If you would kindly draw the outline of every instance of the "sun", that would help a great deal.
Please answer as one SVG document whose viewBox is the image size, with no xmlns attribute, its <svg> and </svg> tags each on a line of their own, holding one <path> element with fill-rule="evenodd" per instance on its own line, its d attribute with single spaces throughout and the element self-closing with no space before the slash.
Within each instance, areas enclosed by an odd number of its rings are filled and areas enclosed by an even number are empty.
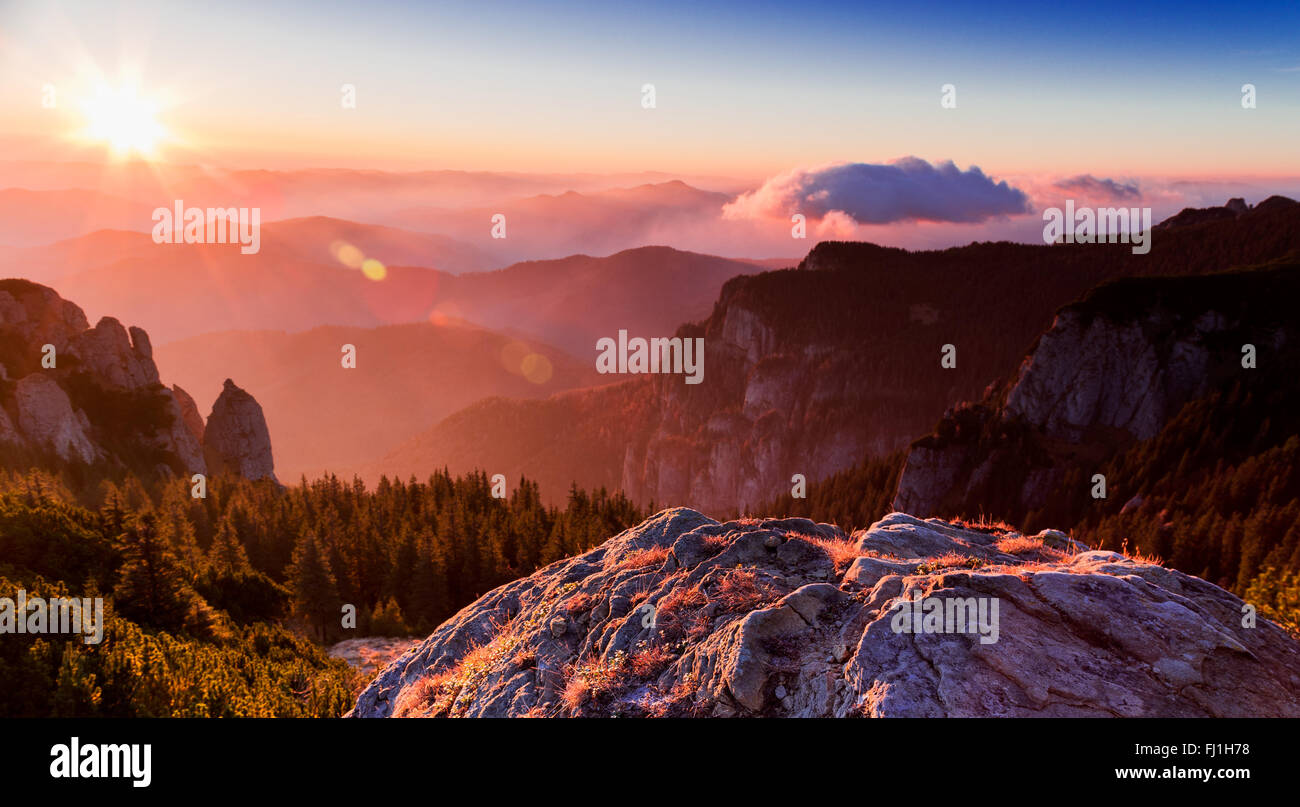
<svg viewBox="0 0 1300 807">
<path fill-rule="evenodd" d="M 87 125 L 83 135 L 87 140 L 107 145 L 116 156 L 124 157 L 133 153 L 144 158 L 153 156 L 157 144 L 167 136 L 167 130 L 157 121 L 157 105 L 141 96 L 134 86 L 115 87 L 101 85 L 92 97 L 81 105 Z"/>
</svg>

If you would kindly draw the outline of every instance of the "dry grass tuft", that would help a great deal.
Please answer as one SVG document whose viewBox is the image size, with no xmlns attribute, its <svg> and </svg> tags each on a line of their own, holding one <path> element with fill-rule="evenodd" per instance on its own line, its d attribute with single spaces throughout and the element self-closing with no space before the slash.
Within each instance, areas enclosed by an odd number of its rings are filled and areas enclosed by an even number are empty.
<svg viewBox="0 0 1300 807">
<path fill-rule="evenodd" d="M 477 690 L 493 669 L 510 660 L 512 664 L 520 661 L 526 651 L 515 654 L 528 627 L 513 620 L 501 625 L 494 625 L 496 632 L 488 642 L 471 648 L 453 667 L 425 677 L 404 689 L 394 706 L 394 717 L 454 715 L 468 706 Z"/>
<path fill-rule="evenodd" d="M 917 566 L 916 574 L 928 574 L 945 569 L 956 568 L 978 569 L 986 565 L 986 561 L 978 557 L 953 551 L 926 561 Z"/>
<path fill-rule="evenodd" d="M 859 555 L 856 546 L 857 542 L 851 539 L 842 540 L 798 534 L 798 536 L 820 547 L 831 559 L 837 572 L 844 572 Z"/>
<path fill-rule="evenodd" d="M 581 592 L 571 597 L 565 602 L 565 606 L 569 614 L 576 615 L 591 610 L 595 605 L 598 599 L 596 595 L 589 592 Z"/>
<path fill-rule="evenodd" d="M 634 551 L 617 564 L 616 570 L 639 569 L 662 565 L 667 558 L 669 551 L 668 547 L 657 546 Z"/>
<path fill-rule="evenodd" d="M 1016 555 L 1040 551 L 1046 548 L 1041 539 L 1020 535 L 1009 535 L 997 541 L 995 545 L 999 551 L 1008 554 Z"/>
<path fill-rule="evenodd" d="M 983 514 L 975 519 L 954 519 L 951 523 L 956 526 L 982 532 L 1016 532 L 1016 527 L 1001 520 L 997 520 Z"/>
<path fill-rule="evenodd" d="M 631 655 L 628 666 L 631 673 L 637 677 L 646 678 L 657 676 L 674 660 L 675 656 L 665 647 L 661 645 L 651 645 L 639 648 Z"/>
<path fill-rule="evenodd" d="M 620 688 L 624 682 L 628 659 L 626 654 L 620 651 L 607 660 L 589 656 L 566 667 L 565 672 L 566 684 L 560 699 L 570 711 L 575 711 L 590 700 L 597 699 Z"/>
<path fill-rule="evenodd" d="M 728 572 L 720 581 L 714 599 L 728 612 L 751 611 L 774 600 L 780 596 L 780 590 L 768 580 L 760 577 L 752 569 L 736 569 Z"/>
<path fill-rule="evenodd" d="M 732 543 L 732 539 L 726 534 L 720 534 L 716 535 L 706 535 L 703 539 L 703 544 L 707 547 L 715 554 L 723 550 Z"/>
<path fill-rule="evenodd" d="M 656 624 L 663 637 L 674 639 L 680 638 L 699 639 L 708 633 L 708 622 L 703 613 L 698 612 L 707 602 L 706 594 L 697 587 L 678 585 L 657 603 Z"/>
<path fill-rule="evenodd" d="M 1152 554 L 1145 554 L 1136 549 L 1130 549 L 1128 539 L 1125 538 L 1119 551 L 1126 557 L 1141 563 L 1160 565 L 1164 565 L 1163 560 L 1160 556 Z"/>
</svg>

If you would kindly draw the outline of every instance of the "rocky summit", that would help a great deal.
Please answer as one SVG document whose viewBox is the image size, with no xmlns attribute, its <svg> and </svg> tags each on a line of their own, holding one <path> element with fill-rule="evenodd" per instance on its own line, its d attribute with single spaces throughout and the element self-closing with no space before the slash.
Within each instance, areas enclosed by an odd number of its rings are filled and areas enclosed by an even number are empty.
<svg viewBox="0 0 1300 807">
<path fill-rule="evenodd" d="M 360 694 L 351 717 L 426 716 L 1300 716 L 1300 643 L 1225 590 L 1196 577 L 1114 552 L 1093 551 L 1055 530 L 1025 536 L 1008 528 L 920 519 L 897 512 L 854 534 L 804 519 L 748 519 L 719 523 L 691 509 L 663 511 L 586 553 L 554 564 L 482 596 L 381 672 Z"/>
<path fill-rule="evenodd" d="M 232 472 L 254 479 L 274 476 L 270 440 L 262 410 L 253 397 L 228 380 L 206 426 L 192 397 L 177 385 L 167 389 L 160 381 L 149 336 L 141 327 L 126 327 L 114 317 L 104 317 L 92 328 L 81 309 L 49 288 L 22 279 L 0 280 L 0 465 L 27 455 L 49 455 L 62 463 L 127 467 L 164 476 Z"/>
</svg>

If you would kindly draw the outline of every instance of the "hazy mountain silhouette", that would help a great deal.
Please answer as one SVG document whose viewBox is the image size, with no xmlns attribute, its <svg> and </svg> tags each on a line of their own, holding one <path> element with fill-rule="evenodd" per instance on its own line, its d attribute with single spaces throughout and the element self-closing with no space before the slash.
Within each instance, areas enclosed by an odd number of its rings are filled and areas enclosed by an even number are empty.
<svg viewBox="0 0 1300 807">
<path fill-rule="evenodd" d="M 20 188 L 0 189 L 0 246 L 26 247 L 54 242 L 102 229 L 130 229 L 147 230 L 154 205 L 133 201 L 99 192 L 79 189 L 61 190 L 31 190 Z"/>
<path fill-rule="evenodd" d="M 201 411 L 207 411 L 220 391 L 222 379 L 235 373 L 250 388 L 256 390 L 274 440 L 277 467 L 283 479 L 292 480 L 302 473 L 313 476 L 327 470 L 344 477 L 454 411 L 488 396 L 537 397 L 602 381 L 590 363 L 572 358 L 551 346 L 534 341 L 525 342 L 462 322 L 450 321 L 441 325 L 421 323 L 370 328 L 328 326 L 291 334 L 280 331 L 240 331 L 205 334 L 158 347 L 155 356 L 167 375 L 192 394 Z M 342 367 L 343 345 L 356 347 L 356 368 Z"/>
<path fill-rule="evenodd" d="M 495 271 L 457 275 L 428 268 L 387 266 L 385 279 L 376 282 L 345 266 L 307 259 L 328 236 L 348 229 L 314 220 L 266 226 L 260 253 L 243 256 L 236 245 L 152 245 L 148 235 L 111 237 L 101 232 L 85 238 L 87 244 L 65 243 L 43 248 L 51 253 L 32 263 L 9 266 L 14 273 L 28 265 L 40 269 L 57 265 L 60 255 L 82 256 L 100 242 L 107 242 L 127 256 L 58 279 L 55 285 L 76 297 L 93 317 L 113 312 L 148 329 L 158 343 L 221 330 L 303 330 L 322 325 L 372 326 L 429 320 L 432 315 L 466 319 L 494 329 L 520 331 L 584 356 L 591 355 L 596 340 L 623 328 L 653 334 L 670 334 L 682 320 L 705 317 L 725 280 L 756 269 L 750 263 L 652 246 L 598 258 L 582 255 L 548 261 L 530 261 Z M 424 236 L 354 224 L 366 238 L 383 239 L 378 250 L 408 253 L 422 248 Z"/>
</svg>

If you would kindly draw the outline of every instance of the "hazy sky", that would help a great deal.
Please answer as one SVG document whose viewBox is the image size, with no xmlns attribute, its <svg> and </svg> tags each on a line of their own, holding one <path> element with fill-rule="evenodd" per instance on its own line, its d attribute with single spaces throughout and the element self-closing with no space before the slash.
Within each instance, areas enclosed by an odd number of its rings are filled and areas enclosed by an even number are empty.
<svg viewBox="0 0 1300 807">
<path fill-rule="evenodd" d="M 1026 3 L 930 5 L 919 3 L 663 3 L 648 11 L 643 3 L 222 2 L 0 2 L 0 104 L 6 110 L 0 136 L 10 156 L 47 156 L 77 125 L 77 102 L 99 76 L 113 84 L 131 80 L 160 106 L 158 118 L 172 136 L 160 146 L 164 159 L 272 167 L 315 165 L 541 171 L 664 170 L 759 178 L 796 167 L 855 161 L 882 162 L 909 155 L 1005 175 L 1045 172 L 1206 177 L 1300 173 L 1300 2 L 1254 3 L 1248 11 L 1225 3 Z M 955 84 L 957 109 L 940 108 L 940 86 Z M 340 86 L 355 84 L 357 109 L 342 109 Z M 1241 86 L 1257 86 L 1258 108 L 1242 109 Z M 58 88 L 57 108 L 40 106 L 45 84 Z M 655 84 L 656 109 L 643 109 L 641 87 Z"/>
</svg>

